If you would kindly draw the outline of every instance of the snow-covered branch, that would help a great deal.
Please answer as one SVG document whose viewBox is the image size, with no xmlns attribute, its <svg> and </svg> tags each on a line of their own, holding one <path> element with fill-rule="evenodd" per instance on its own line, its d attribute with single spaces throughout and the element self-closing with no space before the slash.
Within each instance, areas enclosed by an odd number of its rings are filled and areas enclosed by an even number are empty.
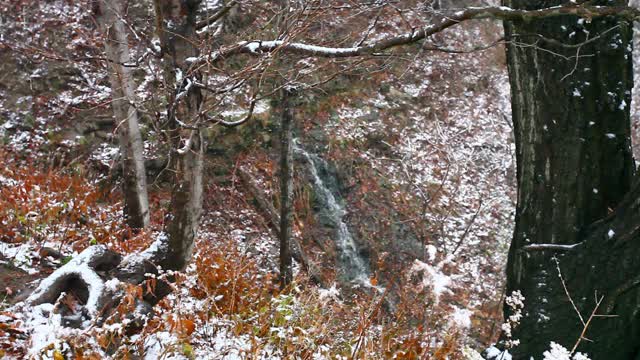
<svg viewBox="0 0 640 360">
<path fill-rule="evenodd" d="M 221 18 L 236 5 L 237 5 L 238 1 L 237 0 L 233 0 L 225 5 L 215 13 L 209 17 L 203 20 L 197 22 L 195 28 L 198 30 L 205 28 L 205 27 L 214 23 Z"/>
<path fill-rule="evenodd" d="M 596 6 L 568 4 L 562 6 L 558 6 L 535 10 L 520 10 L 502 6 L 496 7 L 472 7 L 457 11 L 421 29 L 417 29 L 405 34 L 386 38 L 375 42 L 354 47 L 341 48 L 278 40 L 265 41 L 261 40 L 244 41 L 213 54 L 213 60 L 220 59 L 239 54 L 257 54 L 281 51 L 307 56 L 334 58 L 341 58 L 380 54 L 384 51 L 395 47 L 412 44 L 467 20 L 480 19 L 519 20 L 529 20 L 559 16 L 572 15 L 587 19 L 608 16 L 614 16 L 634 21 L 640 17 L 640 10 L 631 7 L 621 6 Z"/>
<path fill-rule="evenodd" d="M 546 250 L 559 251 L 568 251 L 573 249 L 577 247 L 583 243 L 577 243 L 575 244 L 566 245 L 564 244 L 533 244 L 527 245 L 522 248 L 523 251 L 542 251 Z"/>
</svg>

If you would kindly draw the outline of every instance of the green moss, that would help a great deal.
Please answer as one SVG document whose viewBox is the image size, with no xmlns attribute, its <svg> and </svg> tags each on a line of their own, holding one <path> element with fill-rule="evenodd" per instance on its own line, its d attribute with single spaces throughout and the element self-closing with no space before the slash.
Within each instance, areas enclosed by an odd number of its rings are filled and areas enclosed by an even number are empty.
<svg viewBox="0 0 640 360">
<path fill-rule="evenodd" d="M 186 356 L 187 358 L 191 359 L 195 359 L 195 356 L 192 345 L 187 342 L 184 342 L 182 345 L 182 354 Z"/>
</svg>

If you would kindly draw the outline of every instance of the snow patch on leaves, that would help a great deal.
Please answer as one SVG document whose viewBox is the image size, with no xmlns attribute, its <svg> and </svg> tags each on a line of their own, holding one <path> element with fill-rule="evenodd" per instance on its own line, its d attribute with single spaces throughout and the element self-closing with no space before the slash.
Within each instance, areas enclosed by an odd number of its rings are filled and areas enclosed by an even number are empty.
<svg viewBox="0 0 640 360">
<path fill-rule="evenodd" d="M 570 351 L 565 348 L 561 345 L 554 342 L 550 342 L 550 349 L 543 353 L 543 360 L 590 360 L 588 356 L 585 354 L 578 352 L 572 355 Z"/>
</svg>

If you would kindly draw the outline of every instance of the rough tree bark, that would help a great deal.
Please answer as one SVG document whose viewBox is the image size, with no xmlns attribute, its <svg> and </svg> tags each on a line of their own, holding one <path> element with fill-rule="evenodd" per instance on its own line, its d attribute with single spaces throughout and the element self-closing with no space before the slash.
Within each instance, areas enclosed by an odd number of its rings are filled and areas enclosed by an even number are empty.
<svg viewBox="0 0 640 360">
<path fill-rule="evenodd" d="M 594 342 L 581 341 L 578 351 L 586 351 L 595 359 L 634 359 L 638 354 L 640 324 L 636 314 L 639 292 L 631 291 L 619 296 L 615 294 L 628 278 L 640 273 L 640 266 L 633 265 L 637 236 L 632 234 L 640 218 L 621 223 L 619 218 L 636 211 L 637 198 L 622 199 L 632 186 L 634 167 L 631 148 L 629 108 L 633 83 L 631 56 L 632 25 L 626 21 L 611 16 L 588 21 L 569 15 L 546 19 L 504 21 L 508 41 L 507 55 L 512 97 L 513 122 L 515 132 L 518 188 L 515 229 L 507 264 L 507 292 L 520 290 L 526 299 L 523 319 L 512 335 L 522 343 L 511 351 L 515 359 L 527 359 L 531 356 L 540 357 L 552 340 L 570 349 L 576 343 L 584 327 L 565 291 L 556 266 L 557 257 L 567 289 L 585 321 L 596 306 L 596 297 L 603 296 L 613 302 L 598 309 L 599 313 L 620 315 L 614 318 L 595 318 L 585 334 Z M 504 5 L 527 10 L 558 5 L 565 1 L 510 0 Z M 535 244 L 578 245 L 570 249 Z M 625 1 L 599 1 L 608 5 L 625 5 Z M 620 240 L 621 235 L 629 236 L 628 241 Z M 592 225 L 597 219 L 610 219 Z M 506 306 L 505 316 L 512 315 Z"/>
<path fill-rule="evenodd" d="M 124 7 L 121 0 L 101 0 L 97 2 L 98 8 L 96 16 L 105 38 L 104 44 L 106 56 L 109 61 L 107 65 L 113 98 L 112 105 L 114 113 L 116 127 L 119 137 L 119 142 L 123 171 L 124 215 L 128 225 L 134 229 L 140 229 L 146 227 L 149 223 L 149 206 L 147 194 L 147 186 L 143 152 L 143 143 L 139 127 L 138 114 L 135 105 L 134 83 L 130 68 L 122 65 L 131 61 L 127 32 L 123 19 L 124 13 Z"/>
<path fill-rule="evenodd" d="M 292 211 L 292 182 L 293 178 L 292 174 L 293 170 L 292 153 L 292 136 L 293 108 L 292 102 L 295 95 L 295 90 L 291 88 L 285 87 L 282 91 L 282 100 L 281 104 L 282 108 L 280 147 L 281 145 L 280 166 L 280 230 L 279 234 L 280 246 L 280 284 L 282 289 L 288 286 L 292 280 L 292 257 L 290 247 Z"/>
</svg>

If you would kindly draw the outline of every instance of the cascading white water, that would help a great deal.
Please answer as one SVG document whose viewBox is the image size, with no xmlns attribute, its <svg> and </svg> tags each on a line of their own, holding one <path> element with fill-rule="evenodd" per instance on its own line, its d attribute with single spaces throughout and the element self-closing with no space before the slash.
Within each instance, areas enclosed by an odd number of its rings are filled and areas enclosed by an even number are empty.
<svg viewBox="0 0 640 360">
<path fill-rule="evenodd" d="M 343 218 L 346 213 L 344 206 L 337 201 L 333 193 L 320 176 L 319 169 L 324 168 L 328 168 L 326 162 L 321 158 L 315 154 L 311 154 L 298 145 L 296 138 L 293 142 L 293 150 L 304 158 L 308 164 L 313 180 L 313 184 L 316 192 L 323 200 L 327 209 L 327 214 L 329 218 L 336 227 L 335 242 L 337 250 L 339 262 L 345 275 L 348 280 L 366 285 L 370 285 L 368 266 L 358 251 L 356 244 Z"/>
</svg>

